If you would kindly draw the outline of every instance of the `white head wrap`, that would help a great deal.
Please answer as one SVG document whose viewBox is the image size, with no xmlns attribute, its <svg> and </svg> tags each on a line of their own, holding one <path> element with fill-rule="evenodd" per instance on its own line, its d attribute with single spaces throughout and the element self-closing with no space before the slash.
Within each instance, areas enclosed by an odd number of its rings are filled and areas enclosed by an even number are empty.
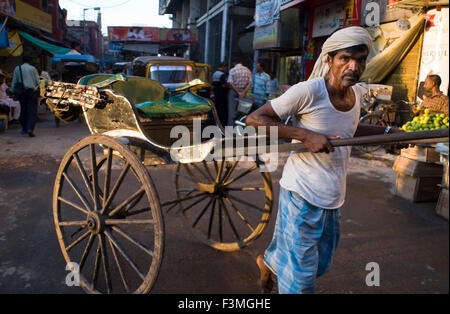
<svg viewBox="0 0 450 314">
<path fill-rule="evenodd" d="M 321 53 L 318 58 L 315 64 L 312 72 L 308 80 L 315 78 L 322 77 L 328 73 L 329 69 L 327 61 L 327 56 L 330 52 L 354 46 L 363 44 L 367 46 L 370 53 L 372 46 L 372 39 L 368 31 L 361 27 L 357 26 L 352 26 L 341 29 L 332 34 L 323 44 Z"/>
</svg>

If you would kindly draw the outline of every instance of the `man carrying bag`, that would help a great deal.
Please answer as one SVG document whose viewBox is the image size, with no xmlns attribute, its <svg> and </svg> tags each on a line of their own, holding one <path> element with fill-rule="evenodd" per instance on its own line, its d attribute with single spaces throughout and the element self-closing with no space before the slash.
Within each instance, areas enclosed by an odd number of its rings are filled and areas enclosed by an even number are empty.
<svg viewBox="0 0 450 314">
<path fill-rule="evenodd" d="M 22 132 L 23 134 L 27 133 L 30 137 L 35 137 L 34 130 L 36 121 L 38 100 L 38 91 L 40 83 L 38 72 L 36 68 L 30 64 L 31 60 L 30 56 L 23 56 L 23 63 L 21 66 L 16 66 L 13 73 L 13 78 L 11 90 L 12 93 L 17 96 L 21 106 L 20 122 L 22 126 Z"/>
</svg>

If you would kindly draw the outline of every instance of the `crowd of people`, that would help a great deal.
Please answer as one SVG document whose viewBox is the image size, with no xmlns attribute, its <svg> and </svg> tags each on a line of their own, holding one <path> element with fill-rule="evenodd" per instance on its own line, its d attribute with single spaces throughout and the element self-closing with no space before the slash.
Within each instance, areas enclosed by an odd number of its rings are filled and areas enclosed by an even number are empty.
<svg viewBox="0 0 450 314">
<path fill-rule="evenodd" d="M 271 95 L 278 93 L 279 89 L 279 83 L 274 73 L 265 73 L 265 65 L 261 62 L 257 63 L 255 69 L 255 75 L 244 65 L 240 59 L 234 59 L 233 66 L 228 72 L 228 65 L 225 63 L 220 64 L 212 77 L 212 82 L 214 90 L 214 99 L 220 119 L 224 125 L 232 125 L 238 114 L 237 110 L 239 98 L 248 98 L 252 100 L 256 109 L 264 105 Z"/>
</svg>

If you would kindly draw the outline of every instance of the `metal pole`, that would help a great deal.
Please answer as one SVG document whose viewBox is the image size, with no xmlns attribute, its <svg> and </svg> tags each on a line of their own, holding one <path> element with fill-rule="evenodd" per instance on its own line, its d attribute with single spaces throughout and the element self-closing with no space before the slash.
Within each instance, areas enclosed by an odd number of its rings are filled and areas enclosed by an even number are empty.
<svg viewBox="0 0 450 314">
<path fill-rule="evenodd" d="M 207 0 L 207 18 L 205 30 L 205 53 L 204 62 L 208 64 L 209 62 L 209 41 L 210 25 L 209 14 L 210 4 L 210 0 Z"/>
<path fill-rule="evenodd" d="M 230 5 L 228 0 L 224 0 L 224 8 L 222 18 L 222 25 L 221 44 L 221 50 L 220 61 L 223 62 L 225 61 L 226 49 L 227 26 L 228 24 L 228 15 L 229 7 Z"/>
<path fill-rule="evenodd" d="M 87 9 L 88 8 L 83 8 L 83 33 L 82 38 L 83 38 L 82 42 L 83 46 L 83 52 L 85 52 L 86 48 L 86 26 L 85 13 Z"/>
</svg>

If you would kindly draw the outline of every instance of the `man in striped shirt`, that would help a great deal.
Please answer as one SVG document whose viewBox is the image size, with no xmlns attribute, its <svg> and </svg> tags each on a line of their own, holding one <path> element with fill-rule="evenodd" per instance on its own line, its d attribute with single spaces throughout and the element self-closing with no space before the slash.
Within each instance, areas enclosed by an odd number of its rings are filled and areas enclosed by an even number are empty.
<svg viewBox="0 0 450 314">
<path fill-rule="evenodd" d="M 236 117 L 236 110 L 237 104 L 236 99 L 237 97 L 242 98 L 246 96 L 248 91 L 252 85 L 252 74 L 250 70 L 242 64 L 241 60 L 237 60 L 234 67 L 230 70 L 228 78 L 228 82 L 231 88 L 229 93 L 228 100 L 228 125 L 233 125 L 233 122 Z"/>
</svg>

